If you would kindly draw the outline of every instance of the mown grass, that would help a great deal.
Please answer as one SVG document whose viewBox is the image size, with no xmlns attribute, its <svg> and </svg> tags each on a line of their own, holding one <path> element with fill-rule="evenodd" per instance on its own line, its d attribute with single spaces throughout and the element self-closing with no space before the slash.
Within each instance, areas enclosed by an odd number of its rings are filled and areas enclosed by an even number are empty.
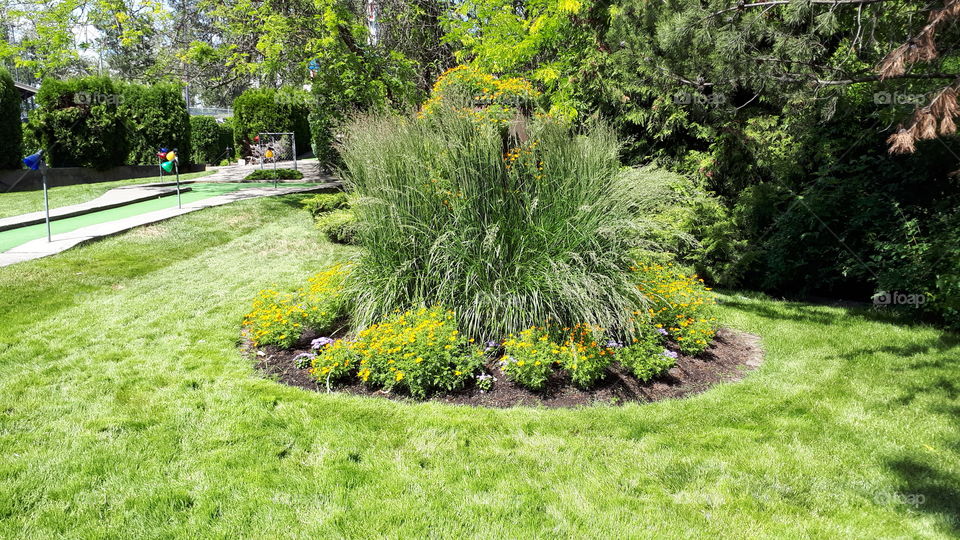
<svg viewBox="0 0 960 540">
<path fill-rule="evenodd" d="M 864 311 L 779 302 L 734 294 L 724 296 L 720 312 L 729 325 L 761 335 L 767 352 L 766 364 L 740 383 L 721 386 L 693 398 L 645 405 L 597 406 L 575 410 L 490 410 L 317 393 L 286 387 L 261 377 L 237 350 L 238 324 L 257 288 L 273 285 L 292 289 L 319 267 L 343 258 L 347 251 L 321 240 L 295 197 L 246 201 L 189 215 L 43 259 L 0 269 L 0 521 L 2 537 L 454 537 L 523 538 L 586 537 L 951 538 L 960 534 L 959 338 L 924 326 L 893 324 Z"/>
<path fill-rule="evenodd" d="M 82 203 L 92 200 L 117 187 L 155 182 L 161 182 L 161 177 L 151 177 L 57 187 L 49 189 L 49 200 L 51 209 Z M 43 190 L 6 193 L 0 193 L 0 218 L 8 217 L 43 210 Z M 182 181 L 198 178 L 212 174 L 212 170 L 179 175 Z M 164 176 L 162 181 L 172 181 L 172 176 Z"/>
</svg>

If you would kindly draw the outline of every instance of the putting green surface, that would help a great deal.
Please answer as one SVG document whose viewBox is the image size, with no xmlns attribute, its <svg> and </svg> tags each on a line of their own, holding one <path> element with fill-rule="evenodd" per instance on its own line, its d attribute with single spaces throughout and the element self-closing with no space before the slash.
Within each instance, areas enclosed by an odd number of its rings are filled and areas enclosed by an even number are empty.
<svg viewBox="0 0 960 540">
<path fill-rule="evenodd" d="M 81 228 L 131 217 L 159 210 L 174 208 L 178 205 L 176 194 L 150 200 L 51 222 L 51 233 L 54 235 L 71 232 Z M 184 185 L 192 190 L 181 193 L 182 204 L 187 204 L 244 189 L 255 188 L 274 187 L 274 182 L 238 183 L 218 183 L 196 183 Z M 43 223 L 0 232 L 0 253 L 21 245 L 46 236 L 46 225 Z M 314 186 L 317 184 L 305 183 L 282 183 L 277 186 L 285 188 Z"/>
</svg>

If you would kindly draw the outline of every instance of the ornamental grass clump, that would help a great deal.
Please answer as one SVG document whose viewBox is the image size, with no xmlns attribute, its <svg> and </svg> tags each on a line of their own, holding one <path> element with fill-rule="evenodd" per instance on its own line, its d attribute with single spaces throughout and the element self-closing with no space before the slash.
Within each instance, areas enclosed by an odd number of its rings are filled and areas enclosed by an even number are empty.
<svg viewBox="0 0 960 540">
<path fill-rule="evenodd" d="M 622 171 L 618 159 L 619 144 L 613 131 L 602 124 L 575 131 L 544 116 L 534 119 L 516 117 L 508 125 L 465 118 L 453 109 L 433 111 L 429 118 L 367 117 L 349 126 L 341 151 L 346 168 L 343 176 L 356 198 L 354 209 L 361 231 L 361 251 L 347 289 L 355 327 L 365 327 L 394 310 L 421 305 L 455 306 L 461 330 L 478 339 L 498 338 L 550 320 L 569 327 L 582 323 L 602 327 L 613 333 L 631 334 L 632 312 L 647 308 L 647 300 L 631 278 L 629 252 L 650 237 L 641 209 L 650 206 L 640 176 Z"/>
</svg>

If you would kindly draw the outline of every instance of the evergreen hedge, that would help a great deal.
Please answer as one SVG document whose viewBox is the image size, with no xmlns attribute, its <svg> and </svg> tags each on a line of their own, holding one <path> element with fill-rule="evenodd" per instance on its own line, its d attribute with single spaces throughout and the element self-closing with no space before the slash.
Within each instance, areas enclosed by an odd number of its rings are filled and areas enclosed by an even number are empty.
<svg viewBox="0 0 960 540">
<path fill-rule="evenodd" d="M 54 167 L 78 166 L 105 169 L 125 163 L 130 147 L 130 136 L 123 122 L 120 104 L 123 100 L 122 88 L 109 78 L 96 76 L 64 80 L 50 79 L 44 80 L 36 97 L 38 108 L 31 117 L 31 127 L 39 143 L 46 152 L 47 163 Z"/>
<path fill-rule="evenodd" d="M 196 163 L 204 163 L 216 165 L 224 159 L 229 159 L 231 156 L 225 154 L 225 150 L 233 145 L 233 130 L 230 122 L 218 122 L 214 117 L 206 116 L 191 116 L 191 143 L 192 153 L 191 162 Z"/>
<path fill-rule="evenodd" d="M 182 88 L 179 84 L 163 83 L 150 86 L 131 84 L 123 84 L 122 89 L 121 116 L 127 127 L 130 138 L 130 150 L 125 164 L 134 165 L 157 164 L 156 152 L 159 147 L 178 148 L 181 169 L 185 169 L 191 163 L 191 121 L 182 92 Z"/>
<path fill-rule="evenodd" d="M 156 150 L 161 147 L 177 148 L 181 157 L 181 169 L 190 165 L 190 124 L 189 115 L 178 85 L 169 83 L 150 86 L 119 83 L 105 77 L 82 77 L 65 80 L 48 79 L 44 81 L 37 96 L 38 108 L 31 118 L 30 131 L 47 154 L 48 163 L 55 167 L 78 166 L 105 169 L 121 165 L 156 164 Z"/>
<path fill-rule="evenodd" d="M 20 168 L 23 151 L 22 142 L 22 127 L 20 117 L 20 110 L 21 97 L 14 85 L 13 79 L 5 69 L 0 68 L 0 169 L 13 169 Z"/>
<path fill-rule="evenodd" d="M 301 154 L 310 147 L 310 125 L 308 119 L 310 108 L 311 96 L 307 92 L 292 88 L 282 88 L 278 90 L 272 89 L 248 89 L 233 101 L 234 125 L 234 141 L 239 155 L 244 155 L 246 150 L 254 143 L 254 138 L 258 133 L 271 132 L 294 132 L 298 150 Z"/>
</svg>

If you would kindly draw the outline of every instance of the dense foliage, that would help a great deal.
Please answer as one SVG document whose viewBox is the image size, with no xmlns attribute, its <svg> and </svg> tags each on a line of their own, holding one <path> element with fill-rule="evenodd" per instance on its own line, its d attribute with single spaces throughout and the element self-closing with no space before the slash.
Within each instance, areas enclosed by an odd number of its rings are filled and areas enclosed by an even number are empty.
<svg viewBox="0 0 960 540">
<path fill-rule="evenodd" d="M 218 164 L 225 159 L 230 159 L 233 154 L 227 152 L 228 148 L 232 148 L 233 142 L 232 122 L 218 122 L 216 118 L 208 116 L 190 116 L 191 136 L 192 162 L 200 164 Z"/>
<path fill-rule="evenodd" d="M 184 168 L 189 165 L 191 158 L 191 128 L 190 117 L 184 100 L 182 86 L 174 84 L 157 84 L 148 86 L 133 84 L 124 84 L 120 86 L 122 98 L 119 109 L 120 115 L 128 133 L 130 149 L 129 154 L 124 163 L 128 165 L 157 164 L 157 148 L 166 148 L 177 149 L 180 157 L 180 166 Z"/>
<path fill-rule="evenodd" d="M 22 167 L 20 160 L 23 154 L 22 140 L 23 136 L 22 123 L 20 117 L 20 94 L 14 86 L 10 74 L 4 69 L 0 67 L 0 169 L 16 169 Z"/>
<path fill-rule="evenodd" d="M 94 47 L 116 73 L 141 81 L 174 76 L 187 80 L 207 105 L 227 106 L 243 89 L 312 85 L 311 93 L 291 100 L 309 110 L 313 150 L 327 167 L 339 166 L 335 149 L 349 119 L 360 112 L 402 110 L 420 103 L 435 84 L 424 111 L 428 115 L 438 96 L 455 93 L 462 110 L 476 116 L 497 112 L 494 86 L 513 80 L 529 80 L 536 105 L 559 121 L 585 125 L 600 117 L 611 123 L 623 142 L 622 157 L 630 165 L 656 163 L 692 182 L 694 213 L 681 222 L 700 243 L 668 246 L 682 262 L 695 266 L 704 278 L 727 287 L 755 288 L 786 295 L 844 296 L 860 301 L 891 287 L 931 297 L 922 312 L 950 322 L 949 291 L 958 274 L 942 258 L 926 257 L 958 232 L 951 210 L 959 203 L 957 116 L 960 0 L 906 3 L 883 0 L 784 2 L 593 0 L 467 0 L 450 3 L 423 1 L 266 0 L 262 2 L 198 0 L 170 5 L 144 0 L 84 4 L 78 0 L 56 3 L 26 0 L 1 9 L 20 31 L 0 43 L 0 59 L 9 59 L 21 78 L 95 71 L 83 48 Z M 95 43 L 77 43 L 78 28 L 96 27 L 104 36 Z M 173 54 L 150 56 L 150 46 Z M 890 156 L 889 148 L 913 154 Z"/>
<path fill-rule="evenodd" d="M 31 113 L 31 130 L 46 153 L 47 164 L 54 167 L 77 166 L 105 169 L 123 164 L 129 155 L 131 141 L 134 137 L 128 129 L 120 105 L 123 100 L 122 87 L 107 77 L 87 77 L 65 80 L 46 79 L 35 97 L 39 108 Z"/>
<path fill-rule="evenodd" d="M 104 169 L 121 165 L 155 164 L 157 148 L 178 148 L 182 168 L 189 164 L 191 130 L 188 113 L 178 84 L 162 84 L 148 86 L 117 82 L 105 77 L 83 77 L 74 79 L 45 81 L 36 97 L 39 108 L 30 114 L 30 134 L 47 153 L 50 166 L 78 166 Z"/>
<path fill-rule="evenodd" d="M 310 139 L 310 128 L 308 120 L 310 96 L 305 91 L 290 88 L 276 89 L 249 89 L 233 101 L 233 119 L 234 141 L 239 156 L 251 155 L 251 148 L 256 144 L 255 139 L 259 133 L 275 133 L 290 132 L 294 133 L 298 153 L 305 151 L 307 143 Z"/>
</svg>

